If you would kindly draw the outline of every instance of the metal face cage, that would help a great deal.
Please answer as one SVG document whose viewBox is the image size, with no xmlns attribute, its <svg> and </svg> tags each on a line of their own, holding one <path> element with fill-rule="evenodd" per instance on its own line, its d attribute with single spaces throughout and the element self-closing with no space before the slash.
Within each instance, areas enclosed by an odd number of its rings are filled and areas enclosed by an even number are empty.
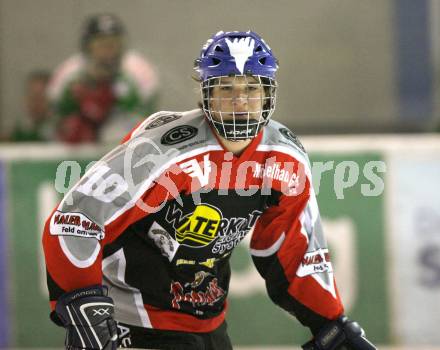
<svg viewBox="0 0 440 350">
<path fill-rule="evenodd" d="M 271 78 L 258 75 L 233 75 L 208 78 L 201 83 L 201 87 L 202 107 L 208 119 L 220 136 L 226 139 L 236 141 L 250 139 L 256 137 L 259 132 L 268 122 L 275 109 L 277 84 L 275 80 Z"/>
</svg>

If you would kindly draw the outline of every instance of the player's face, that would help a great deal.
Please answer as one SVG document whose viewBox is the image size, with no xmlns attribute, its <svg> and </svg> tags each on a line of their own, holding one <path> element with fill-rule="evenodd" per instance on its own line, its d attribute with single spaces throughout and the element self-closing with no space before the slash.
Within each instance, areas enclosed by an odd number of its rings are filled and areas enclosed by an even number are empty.
<svg viewBox="0 0 440 350">
<path fill-rule="evenodd" d="M 94 70 L 97 75 L 110 75 L 115 73 L 119 67 L 120 60 L 123 50 L 123 38 L 118 35 L 104 35 L 94 37 L 90 42 L 88 46 L 89 54 Z"/>
<path fill-rule="evenodd" d="M 213 86 L 210 95 L 210 105 L 213 118 L 219 121 L 222 120 L 224 121 L 236 119 L 259 119 L 263 108 L 265 93 L 263 88 L 256 77 L 250 76 L 233 76 L 229 77 L 222 77 L 218 78 L 218 83 Z"/>
</svg>

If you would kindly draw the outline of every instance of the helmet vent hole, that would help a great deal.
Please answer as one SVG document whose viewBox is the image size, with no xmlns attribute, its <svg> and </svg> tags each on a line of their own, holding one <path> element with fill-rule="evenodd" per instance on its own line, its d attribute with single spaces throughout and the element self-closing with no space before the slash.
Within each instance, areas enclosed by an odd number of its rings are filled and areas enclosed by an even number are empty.
<svg viewBox="0 0 440 350">
<path fill-rule="evenodd" d="M 255 50 L 255 52 L 261 52 L 262 51 L 262 47 L 260 46 L 258 46 Z"/>
<path fill-rule="evenodd" d="M 262 57 L 264 58 L 260 58 L 259 61 L 260 64 L 265 65 L 266 63 L 266 57 Z"/>
<path fill-rule="evenodd" d="M 213 65 L 217 65 L 221 63 L 221 60 L 217 58 L 212 57 L 214 58 L 212 58 Z"/>
<path fill-rule="evenodd" d="M 218 52 L 224 52 L 224 51 L 220 46 L 216 46 L 214 50 Z"/>
</svg>

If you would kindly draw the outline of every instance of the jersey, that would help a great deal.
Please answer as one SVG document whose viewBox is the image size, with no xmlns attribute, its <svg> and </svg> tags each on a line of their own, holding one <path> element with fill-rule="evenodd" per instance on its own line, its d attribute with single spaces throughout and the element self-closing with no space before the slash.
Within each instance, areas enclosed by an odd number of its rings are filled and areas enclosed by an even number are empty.
<svg viewBox="0 0 440 350">
<path fill-rule="evenodd" d="M 148 118 L 127 136 L 125 142 L 98 161 L 68 193 L 46 221 L 43 239 L 52 309 L 61 294 L 81 287 L 98 284 L 106 285 L 115 303 L 115 317 L 117 321 L 140 327 L 193 332 L 210 332 L 224 322 L 231 269 L 229 261 L 232 251 L 247 234 L 251 235 L 250 251 L 257 269 L 266 282 L 268 294 L 275 303 L 294 315 L 315 333 L 325 322 L 342 315 L 343 308 L 335 283 L 327 246 L 322 231 L 318 207 L 311 183 L 311 172 L 307 155 L 296 137 L 282 124 L 271 120 L 240 156 L 236 156 L 222 147 L 202 111 L 197 109 L 189 112 L 160 112 Z"/>
<path fill-rule="evenodd" d="M 48 96 L 58 120 L 58 135 L 61 140 L 73 142 L 90 141 L 111 141 L 118 140 L 140 122 L 144 116 L 149 115 L 156 110 L 158 98 L 158 79 L 156 71 L 152 65 L 136 52 L 128 51 L 122 57 L 120 69 L 112 81 L 92 82 L 87 74 L 88 63 L 85 54 L 78 54 L 69 58 L 56 69 L 48 87 Z"/>
</svg>

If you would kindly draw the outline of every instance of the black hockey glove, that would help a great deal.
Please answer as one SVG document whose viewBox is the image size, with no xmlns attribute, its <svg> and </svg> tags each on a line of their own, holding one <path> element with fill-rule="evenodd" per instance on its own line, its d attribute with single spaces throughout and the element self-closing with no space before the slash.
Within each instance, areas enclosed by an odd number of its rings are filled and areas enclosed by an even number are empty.
<svg viewBox="0 0 440 350">
<path fill-rule="evenodd" d="M 87 288 L 79 289 L 63 295 L 58 299 L 55 309 L 55 315 L 51 315 L 54 322 L 65 327 L 67 331 L 65 342 L 66 350 L 115 350 L 117 346 L 117 328 L 116 323 L 113 318 L 114 308 L 113 300 L 107 296 L 107 289 L 101 286 L 94 286 Z"/>
<path fill-rule="evenodd" d="M 341 317 L 323 327 L 313 339 L 302 346 L 303 350 L 376 350 L 376 347 L 366 339 L 364 330 L 360 326 L 358 323 L 350 320 L 345 316 L 341 316 Z"/>
</svg>

